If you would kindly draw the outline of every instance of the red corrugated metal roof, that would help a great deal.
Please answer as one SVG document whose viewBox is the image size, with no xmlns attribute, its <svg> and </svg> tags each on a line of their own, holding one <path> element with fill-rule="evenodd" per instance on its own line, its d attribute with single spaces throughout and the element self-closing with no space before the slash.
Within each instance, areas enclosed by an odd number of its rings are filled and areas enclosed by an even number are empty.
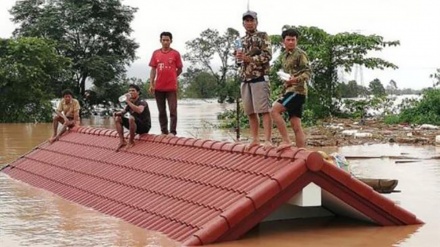
<svg viewBox="0 0 440 247">
<path fill-rule="evenodd" d="M 67 199 L 117 217 L 149 230 L 159 231 L 186 245 L 201 245 L 221 241 L 237 239 L 310 183 L 313 182 L 360 212 L 379 225 L 402 225 L 422 223 L 415 216 L 340 169 L 324 161 L 319 153 L 297 149 L 287 150 L 278 154 L 275 149 L 266 151 L 258 147 L 252 149 L 248 152 L 244 152 L 244 145 L 217 141 L 150 135 L 143 135 L 134 147 L 126 151 L 114 152 L 119 140 L 114 130 L 80 127 L 63 136 L 60 140 L 52 144 L 44 143 L 12 163 L 2 171 L 12 177 L 30 184 L 53 192 Z"/>
</svg>

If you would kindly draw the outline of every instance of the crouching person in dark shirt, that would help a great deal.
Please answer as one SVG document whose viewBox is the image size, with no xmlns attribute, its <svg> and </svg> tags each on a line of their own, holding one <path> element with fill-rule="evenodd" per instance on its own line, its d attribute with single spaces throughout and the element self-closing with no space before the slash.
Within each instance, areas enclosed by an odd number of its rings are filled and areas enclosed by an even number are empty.
<svg viewBox="0 0 440 247">
<path fill-rule="evenodd" d="M 124 110 L 117 112 L 113 113 L 113 117 L 115 121 L 116 129 L 118 133 L 120 140 L 119 144 L 116 150 L 117 151 L 126 145 L 125 149 L 129 149 L 130 147 L 134 146 L 134 138 L 136 134 L 141 134 L 148 133 L 151 127 L 151 120 L 149 108 L 147 102 L 139 98 L 140 92 L 140 87 L 134 84 L 130 84 L 128 92 L 125 101 L 127 105 Z M 129 130 L 129 139 L 127 143 L 124 137 L 123 126 Z M 128 118 L 124 116 L 127 112 L 131 114 Z"/>
</svg>

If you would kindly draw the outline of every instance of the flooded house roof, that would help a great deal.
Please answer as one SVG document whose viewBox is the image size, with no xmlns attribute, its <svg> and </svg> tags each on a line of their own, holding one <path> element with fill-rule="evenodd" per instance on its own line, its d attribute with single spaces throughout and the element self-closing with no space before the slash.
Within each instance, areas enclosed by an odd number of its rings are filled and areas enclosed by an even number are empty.
<svg viewBox="0 0 440 247">
<path fill-rule="evenodd" d="M 116 216 L 143 228 L 161 232 L 185 245 L 200 245 L 237 239 L 312 183 L 320 187 L 323 191 L 324 204 L 328 203 L 327 208 L 332 208 L 332 204 L 343 202 L 346 207 L 353 209 L 364 218 L 379 225 L 405 225 L 423 223 L 412 214 L 339 168 L 324 161 L 319 153 L 294 148 L 277 153 L 274 148 L 267 151 L 260 147 L 255 147 L 245 153 L 243 144 L 187 138 L 150 135 L 144 135 L 137 139 L 134 147 L 126 151 L 114 152 L 119 140 L 115 130 L 80 127 L 72 130 L 53 144 L 43 143 L 7 166 L 2 171 L 13 178 L 52 192 L 72 201 L 110 215 Z M 339 210 L 332 210 L 334 214 L 339 214 Z"/>
</svg>

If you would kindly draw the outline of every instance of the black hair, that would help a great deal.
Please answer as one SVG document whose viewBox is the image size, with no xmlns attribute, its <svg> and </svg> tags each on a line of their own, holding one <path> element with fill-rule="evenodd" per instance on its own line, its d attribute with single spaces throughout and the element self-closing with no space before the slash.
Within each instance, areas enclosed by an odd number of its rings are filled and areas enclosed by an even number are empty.
<svg viewBox="0 0 440 247">
<path fill-rule="evenodd" d="M 62 96 L 64 97 L 66 95 L 71 95 L 73 98 L 73 94 L 71 90 L 70 89 L 66 89 L 62 91 Z"/>
<path fill-rule="evenodd" d="M 160 34 L 160 40 L 162 40 L 162 37 L 165 36 L 169 37 L 172 42 L 172 38 L 173 39 L 171 32 L 165 32 L 167 31 L 163 32 Z"/>
<path fill-rule="evenodd" d="M 285 30 L 284 30 L 281 35 L 283 40 L 288 36 L 293 37 L 299 38 L 299 33 L 296 29 L 290 28 Z"/>
<path fill-rule="evenodd" d="M 129 88 L 133 88 L 134 89 L 138 92 L 140 92 L 140 87 L 138 85 L 134 84 L 130 84 L 129 87 Z"/>
</svg>

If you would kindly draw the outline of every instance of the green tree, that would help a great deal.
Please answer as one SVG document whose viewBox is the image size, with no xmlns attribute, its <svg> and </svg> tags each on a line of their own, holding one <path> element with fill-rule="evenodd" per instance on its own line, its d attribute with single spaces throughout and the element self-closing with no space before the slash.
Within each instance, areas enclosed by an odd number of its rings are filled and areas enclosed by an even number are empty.
<svg viewBox="0 0 440 247">
<path fill-rule="evenodd" d="M 299 26 L 295 28 L 300 32 L 299 47 L 306 51 L 309 57 L 313 71 L 313 75 L 310 86 L 307 108 L 312 109 L 318 117 L 324 117 L 330 114 L 337 114 L 339 111 L 338 106 L 333 99 L 338 96 L 337 93 L 339 81 L 338 80 L 338 69 L 342 69 L 350 73 L 354 65 L 358 64 L 370 69 L 398 68 L 397 66 L 381 58 L 368 56 L 370 51 L 380 51 L 386 47 L 399 45 L 399 41 L 384 41 L 383 37 L 376 35 L 366 35 L 344 32 L 345 33 L 330 34 L 319 28 L 315 27 Z M 278 34 L 271 37 L 273 43 L 282 41 Z M 286 25 L 282 28 L 288 28 L 293 26 Z M 275 50 L 281 46 L 274 45 Z M 275 71 L 279 68 L 273 67 Z"/>
<path fill-rule="evenodd" d="M 52 84 L 62 78 L 68 73 L 69 65 L 70 60 L 57 54 L 53 42 L 37 38 L 20 38 L 18 39 L 0 39 L 0 110 L 1 108 L 0 122 L 40 122 L 49 121 L 51 117 L 51 108 L 50 101 L 55 95 L 53 91 Z"/>
<path fill-rule="evenodd" d="M 390 81 L 386 88 L 386 93 L 389 94 L 396 94 L 396 93 L 398 89 L 397 84 L 394 80 L 390 80 Z"/>
<path fill-rule="evenodd" d="M 57 41 L 57 53 L 72 59 L 72 72 L 70 79 L 75 86 L 74 90 L 82 96 L 85 91 L 86 80 L 100 87 L 125 73 L 125 67 L 135 59 L 135 52 L 139 45 L 128 37 L 132 31 L 130 24 L 133 19 L 136 8 L 129 7 L 121 4 L 120 0 L 109 0 L 105 1 L 95 0 L 51 0 L 46 4 L 36 7 L 36 1 L 30 0 L 16 1 L 16 3 L 10 11 L 13 16 L 13 21 L 20 25 L 13 33 L 19 37 L 27 36 L 48 38 Z"/>
<path fill-rule="evenodd" d="M 189 68 L 184 74 L 184 78 L 183 82 L 185 85 L 184 93 L 185 97 L 190 98 L 213 98 L 217 96 L 216 90 L 217 88 L 217 83 L 216 79 L 212 74 L 202 70 L 198 69 Z"/>
<path fill-rule="evenodd" d="M 212 75 L 215 79 L 217 86 L 216 90 L 219 102 L 223 102 L 229 98 L 233 98 L 231 95 L 230 89 L 227 85 L 228 77 L 233 77 L 234 72 L 236 71 L 234 63 L 232 51 L 234 45 L 234 41 L 239 35 L 238 31 L 232 28 L 228 28 L 222 36 L 217 30 L 208 29 L 202 32 L 198 38 L 186 42 L 187 53 L 184 54 L 183 58 L 191 63 L 192 70 L 199 69 Z M 216 68 L 214 61 L 219 61 L 220 65 L 219 69 Z"/>
<path fill-rule="evenodd" d="M 369 83 L 369 88 L 371 93 L 375 96 L 385 96 L 386 94 L 385 89 L 383 85 L 380 80 L 376 78 L 377 79 L 375 79 Z"/>
<path fill-rule="evenodd" d="M 360 89 L 359 86 L 355 80 L 352 80 L 347 83 L 348 84 L 343 83 L 339 84 L 340 92 L 340 96 L 343 98 L 351 98 L 358 97 L 360 93 L 359 94 Z"/>
</svg>

